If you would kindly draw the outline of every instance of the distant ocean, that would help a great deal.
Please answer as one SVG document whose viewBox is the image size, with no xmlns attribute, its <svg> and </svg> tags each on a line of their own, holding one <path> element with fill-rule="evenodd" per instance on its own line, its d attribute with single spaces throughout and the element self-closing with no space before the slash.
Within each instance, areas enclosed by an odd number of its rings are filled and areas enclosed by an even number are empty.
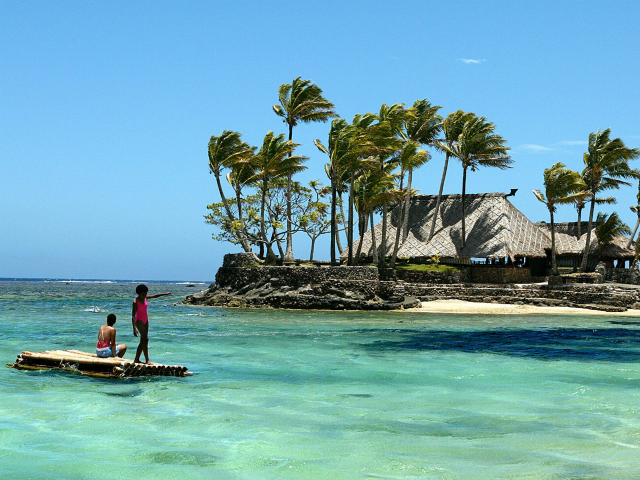
<svg viewBox="0 0 640 480">
<path fill-rule="evenodd" d="M 164 377 L 121 380 L 103 380 L 50 371 L 29 372 L 2 368 L 0 374 L 0 479 L 296 479 L 640 479 L 640 322 L 605 316 L 496 316 L 387 312 L 341 312 L 246 310 L 181 306 L 180 300 L 209 286 L 202 282 L 148 282 L 150 293 L 172 291 L 174 296 L 150 300 L 150 352 L 152 361 L 186 365 L 195 375 L 185 378 Z M 117 314 L 118 343 L 127 343 L 133 356 L 137 341 L 131 333 L 130 312 L 137 281 L 11 280 L 0 280 L 0 356 L 7 365 L 23 350 L 76 349 L 91 351 L 108 312 Z"/>
</svg>

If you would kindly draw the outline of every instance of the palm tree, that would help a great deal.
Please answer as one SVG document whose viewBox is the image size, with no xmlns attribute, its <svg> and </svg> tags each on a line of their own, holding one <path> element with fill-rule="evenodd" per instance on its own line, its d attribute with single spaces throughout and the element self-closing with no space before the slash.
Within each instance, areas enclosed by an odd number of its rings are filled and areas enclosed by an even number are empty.
<svg viewBox="0 0 640 480">
<path fill-rule="evenodd" d="M 599 248 L 601 249 L 605 246 L 613 241 L 616 236 L 621 235 L 627 235 L 631 233 L 631 229 L 625 224 L 622 221 L 616 212 L 613 212 L 609 215 L 601 212 L 597 214 L 595 234 L 598 240 Z"/>
<path fill-rule="evenodd" d="M 326 169 L 330 178 L 331 192 L 331 215 L 330 244 L 330 258 L 332 266 L 336 264 L 336 241 L 338 233 L 337 219 L 337 190 L 341 175 L 339 167 L 356 154 L 350 147 L 351 138 L 353 135 L 353 128 L 343 119 L 336 119 L 332 121 L 327 147 L 322 144 L 319 139 L 314 140 L 314 143 L 319 150 L 329 156 L 329 163 Z"/>
<path fill-rule="evenodd" d="M 262 242 L 267 246 L 267 262 L 273 262 L 276 258 L 272 248 L 273 239 L 268 241 L 265 223 L 265 208 L 269 182 L 275 179 L 288 177 L 305 169 L 301 164 L 309 158 L 301 155 L 292 155 L 293 150 L 299 145 L 284 138 L 284 134 L 275 136 L 272 130 L 265 135 L 262 147 L 254 157 L 252 162 L 255 172 L 246 182 L 251 183 L 259 183 L 261 190 L 261 232 Z"/>
<path fill-rule="evenodd" d="M 381 126 L 389 130 L 389 135 L 386 136 L 384 142 L 384 149 L 377 155 L 380 169 L 385 170 L 385 164 L 393 153 L 401 147 L 402 130 L 407 115 L 413 115 L 413 112 L 407 112 L 402 103 L 397 103 L 390 106 L 383 104 L 380 109 L 378 117 Z M 380 247 L 379 268 L 385 268 L 387 245 L 387 240 L 388 202 L 383 201 L 382 208 L 382 229 Z"/>
<path fill-rule="evenodd" d="M 576 172 L 565 168 L 564 164 L 558 162 L 550 168 L 544 170 L 544 180 L 545 192 L 535 189 L 533 191 L 534 195 L 543 203 L 547 206 L 550 214 L 551 234 L 552 246 L 551 250 L 552 256 L 552 274 L 557 277 L 558 273 L 556 253 L 554 214 L 558 204 L 573 203 L 581 191 L 580 175 Z"/>
<path fill-rule="evenodd" d="M 241 140 L 241 134 L 230 130 L 224 130 L 220 136 L 211 136 L 208 146 L 209 167 L 211 172 L 215 176 L 219 192 L 230 222 L 235 220 L 223 191 L 220 179 L 221 173 L 224 168 L 233 168 L 234 165 L 248 160 L 253 156 L 254 148 Z M 243 229 L 235 230 L 235 235 L 245 252 L 252 253 L 251 247 Z"/>
<path fill-rule="evenodd" d="M 446 177 L 448 167 L 448 163 L 451 155 L 449 151 L 443 147 L 447 147 L 450 150 L 458 139 L 463 127 L 467 120 L 476 114 L 468 113 L 459 110 L 448 115 L 442 124 L 442 130 L 445 138 L 434 141 L 438 149 L 445 152 L 445 160 L 441 182 L 434 212 L 428 240 L 432 239 L 435 233 L 435 226 L 441 203 L 442 194 Z"/>
<path fill-rule="evenodd" d="M 411 193 L 412 173 L 414 169 L 418 168 L 427 162 L 430 158 L 429 154 L 424 150 L 419 149 L 420 145 L 417 141 L 409 141 L 404 144 L 398 156 L 398 160 L 401 171 L 401 180 L 404 176 L 405 172 L 408 172 L 408 177 L 407 186 L 404 195 L 404 202 L 398 206 L 398 220 L 396 226 L 396 234 L 393 251 L 390 263 L 390 268 L 394 268 L 398 252 L 401 234 L 408 228 L 409 208 Z M 402 182 L 399 189 L 402 191 Z"/>
<path fill-rule="evenodd" d="M 338 238 L 337 217 L 337 192 L 344 180 L 349 178 L 349 215 L 347 232 L 350 255 L 350 264 L 352 260 L 353 204 L 353 183 L 356 176 L 370 163 L 367 158 L 380 149 L 376 142 L 380 135 L 380 130 L 372 128 L 372 123 L 377 119 L 375 115 L 369 113 L 364 115 L 356 115 L 352 124 L 348 124 L 345 119 L 337 119 L 332 122 L 327 148 L 317 138 L 314 142 L 318 149 L 329 156 L 330 161 L 326 168 L 329 175 L 332 189 L 331 206 L 332 227 L 331 232 L 331 263 L 336 264 L 335 244 Z"/>
<path fill-rule="evenodd" d="M 581 237 L 581 218 L 582 212 L 586 204 L 589 194 L 586 188 L 586 184 L 583 177 L 581 173 L 579 173 L 581 182 L 584 184 L 584 187 L 581 194 L 575 196 L 574 202 L 577 213 L 577 235 L 578 241 Z"/>
<path fill-rule="evenodd" d="M 488 166 L 503 169 L 509 168 L 513 162 L 507 154 L 509 148 L 505 146 L 506 141 L 499 135 L 494 133 L 495 126 L 492 122 L 488 122 L 485 117 L 479 117 L 471 113 L 467 120 L 464 124 L 456 142 L 452 145 L 442 144 L 441 149 L 460 160 L 463 168 L 462 201 L 462 249 L 466 243 L 465 220 L 465 203 L 467 170 L 475 171 L 481 166 Z"/>
<path fill-rule="evenodd" d="M 391 167 L 387 166 L 384 170 L 376 169 L 368 170 L 364 174 L 359 176 L 356 182 L 354 190 L 355 206 L 360 218 L 360 237 L 357 250 L 355 257 L 357 262 L 360 258 L 364 236 L 367 229 L 367 222 L 370 221 L 371 226 L 373 263 L 378 264 L 378 253 L 374 229 L 375 225 L 373 215 L 374 210 L 381 208 L 384 203 L 388 204 L 399 200 L 398 193 L 393 175 L 388 171 Z"/>
<path fill-rule="evenodd" d="M 593 219 L 596 198 L 599 193 L 606 190 L 619 189 L 621 185 L 630 185 L 630 183 L 621 179 L 638 178 L 638 172 L 629 167 L 628 161 L 640 157 L 640 150 L 626 147 L 620 138 L 610 140 L 610 129 L 589 134 L 588 153 L 584 153 L 585 168 L 583 172 L 583 177 L 588 188 L 590 203 L 590 213 L 585 247 L 579 272 L 583 272 L 586 270 Z"/>
<path fill-rule="evenodd" d="M 354 190 L 356 177 L 375 167 L 373 157 L 379 150 L 380 140 L 384 141 L 385 135 L 384 131 L 377 125 L 373 126 L 378 116 L 370 113 L 363 115 L 356 115 L 352 123 L 353 131 L 353 135 L 350 142 L 350 149 L 353 154 L 343 158 L 343 163 L 339 165 L 339 169 L 348 177 L 349 181 L 348 200 L 348 215 L 347 228 L 348 258 L 347 265 L 353 266 L 353 244 Z"/>
<path fill-rule="evenodd" d="M 248 157 L 248 161 L 242 161 L 234 162 L 231 167 L 231 171 L 227 173 L 227 180 L 234 190 L 236 197 L 236 203 L 238 211 L 238 218 L 241 222 L 243 218 L 242 195 L 242 190 L 248 183 L 248 181 L 255 172 L 254 167 L 251 161 L 251 157 Z"/>
<path fill-rule="evenodd" d="M 412 114 L 405 117 L 404 132 L 403 136 L 405 141 L 414 141 L 426 146 L 432 146 L 436 145 L 437 138 L 442 130 L 443 122 L 443 118 L 437 113 L 441 106 L 432 106 L 426 98 L 421 100 L 416 100 L 411 108 Z M 404 220 L 402 227 L 402 238 L 404 242 L 408 235 L 408 224 L 411 195 L 411 181 L 413 168 L 408 170 L 408 195 L 405 200 Z"/>
<path fill-rule="evenodd" d="M 292 141 L 293 128 L 300 122 L 304 123 L 315 122 L 325 122 L 330 118 L 339 116 L 334 112 L 334 105 L 322 96 L 322 90 L 310 80 L 302 80 L 300 76 L 293 80 L 292 84 L 282 84 L 279 89 L 279 97 L 280 105 L 274 105 L 273 110 L 277 115 L 282 117 L 284 122 L 288 124 L 289 135 L 288 140 Z M 291 218 L 292 214 L 291 197 L 291 176 L 289 175 L 287 182 L 287 233 L 286 250 L 284 262 L 293 262 Z"/>
</svg>

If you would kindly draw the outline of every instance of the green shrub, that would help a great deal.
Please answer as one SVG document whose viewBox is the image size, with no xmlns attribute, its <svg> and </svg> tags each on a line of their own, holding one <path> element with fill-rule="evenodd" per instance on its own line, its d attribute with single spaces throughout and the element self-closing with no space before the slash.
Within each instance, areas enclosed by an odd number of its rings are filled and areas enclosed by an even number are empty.
<svg viewBox="0 0 640 480">
<path fill-rule="evenodd" d="M 410 264 L 404 265 L 396 264 L 396 270 L 410 271 L 429 272 L 449 272 L 458 271 L 462 269 L 456 266 L 436 264 Z"/>
</svg>

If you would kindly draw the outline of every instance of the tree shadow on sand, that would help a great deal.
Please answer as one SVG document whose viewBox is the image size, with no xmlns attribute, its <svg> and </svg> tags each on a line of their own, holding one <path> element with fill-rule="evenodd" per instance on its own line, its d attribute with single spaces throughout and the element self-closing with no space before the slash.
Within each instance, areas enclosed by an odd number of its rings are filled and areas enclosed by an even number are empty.
<svg viewBox="0 0 640 480">
<path fill-rule="evenodd" d="M 547 329 L 496 329 L 480 331 L 412 330 L 389 330 L 385 335 L 391 338 L 360 345 L 371 353 L 380 353 L 398 351 L 454 351 L 468 353 L 486 353 L 544 360 L 593 361 L 616 362 L 623 363 L 640 362 L 640 330 L 634 329 L 612 328 L 585 329 L 581 328 L 551 328 Z"/>
</svg>

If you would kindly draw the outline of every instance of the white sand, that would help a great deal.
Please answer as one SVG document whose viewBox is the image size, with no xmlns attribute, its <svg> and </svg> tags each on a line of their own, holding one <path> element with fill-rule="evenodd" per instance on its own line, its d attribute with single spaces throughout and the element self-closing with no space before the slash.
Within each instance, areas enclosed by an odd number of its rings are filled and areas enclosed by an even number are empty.
<svg viewBox="0 0 640 480">
<path fill-rule="evenodd" d="M 421 308 L 408 309 L 404 311 L 446 313 L 467 314 L 512 314 L 525 315 L 529 314 L 576 315 L 599 315 L 633 317 L 640 317 L 640 310 L 636 310 L 630 309 L 624 312 L 608 312 L 579 308 L 538 306 L 526 305 L 500 304 L 471 302 L 451 299 L 449 300 L 437 300 L 429 302 L 422 302 Z"/>
</svg>

